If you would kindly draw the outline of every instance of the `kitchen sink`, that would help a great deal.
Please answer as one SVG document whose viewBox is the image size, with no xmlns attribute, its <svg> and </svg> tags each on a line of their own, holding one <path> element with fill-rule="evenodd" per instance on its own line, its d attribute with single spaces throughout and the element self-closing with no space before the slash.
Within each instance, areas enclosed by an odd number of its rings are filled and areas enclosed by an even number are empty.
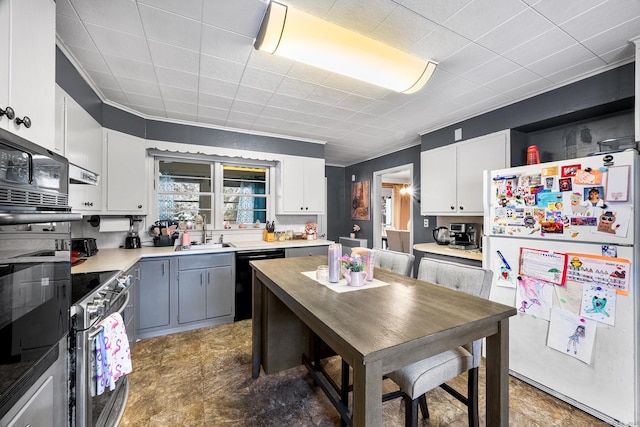
<svg viewBox="0 0 640 427">
<path fill-rule="evenodd" d="M 189 251 L 200 250 L 217 249 L 221 248 L 234 247 L 231 243 L 208 243 L 204 244 L 193 244 L 189 247 L 186 248 L 181 246 L 176 246 L 176 251 L 188 250 Z"/>
</svg>

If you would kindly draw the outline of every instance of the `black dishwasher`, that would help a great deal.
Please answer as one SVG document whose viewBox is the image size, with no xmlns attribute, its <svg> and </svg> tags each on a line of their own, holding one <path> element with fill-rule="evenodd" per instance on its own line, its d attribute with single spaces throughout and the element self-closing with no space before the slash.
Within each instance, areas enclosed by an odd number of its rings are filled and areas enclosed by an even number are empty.
<svg viewBox="0 0 640 427">
<path fill-rule="evenodd" d="M 252 316 L 252 270 L 249 264 L 250 261 L 259 260 L 281 258 L 285 258 L 285 253 L 284 249 L 269 249 L 267 250 L 245 251 L 236 252 L 236 273 L 235 296 L 235 315 L 234 320 L 237 321 L 245 319 L 250 319 Z"/>
</svg>

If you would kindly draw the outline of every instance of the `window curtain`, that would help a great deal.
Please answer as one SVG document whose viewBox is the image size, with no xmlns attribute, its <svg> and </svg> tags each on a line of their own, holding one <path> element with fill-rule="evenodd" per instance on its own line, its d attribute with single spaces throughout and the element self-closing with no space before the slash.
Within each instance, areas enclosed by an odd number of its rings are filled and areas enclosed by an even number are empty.
<svg viewBox="0 0 640 427">
<path fill-rule="evenodd" d="M 255 210 L 255 202 L 256 198 L 254 197 L 243 196 L 241 195 L 238 202 L 237 224 L 249 224 L 254 223 L 255 219 L 254 208 Z M 240 188 L 240 194 L 255 194 L 255 185 L 252 183 L 246 183 L 242 182 Z"/>
<path fill-rule="evenodd" d="M 158 214 L 159 220 L 174 220 L 175 206 L 173 195 L 165 194 L 159 194 L 159 210 Z M 159 192 L 170 192 L 174 191 L 174 186 L 175 180 L 171 177 L 163 176 L 159 176 Z"/>
</svg>

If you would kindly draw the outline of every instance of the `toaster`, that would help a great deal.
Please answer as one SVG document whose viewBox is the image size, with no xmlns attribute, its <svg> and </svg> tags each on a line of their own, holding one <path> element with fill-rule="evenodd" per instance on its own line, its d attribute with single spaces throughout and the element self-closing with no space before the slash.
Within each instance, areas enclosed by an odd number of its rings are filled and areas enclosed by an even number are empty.
<svg viewBox="0 0 640 427">
<path fill-rule="evenodd" d="M 87 257 L 89 257 L 97 254 L 98 250 L 95 238 L 71 238 L 71 251 L 77 251 L 83 253 Z"/>
</svg>

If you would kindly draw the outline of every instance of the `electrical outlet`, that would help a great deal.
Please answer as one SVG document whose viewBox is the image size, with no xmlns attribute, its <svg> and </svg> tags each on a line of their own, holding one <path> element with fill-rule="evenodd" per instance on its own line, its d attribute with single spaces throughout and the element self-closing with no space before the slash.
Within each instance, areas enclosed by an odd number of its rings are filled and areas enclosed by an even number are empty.
<svg viewBox="0 0 640 427">
<path fill-rule="evenodd" d="M 427 228 L 429 227 L 429 219 L 425 218 L 424 221 L 424 227 Z"/>
</svg>

